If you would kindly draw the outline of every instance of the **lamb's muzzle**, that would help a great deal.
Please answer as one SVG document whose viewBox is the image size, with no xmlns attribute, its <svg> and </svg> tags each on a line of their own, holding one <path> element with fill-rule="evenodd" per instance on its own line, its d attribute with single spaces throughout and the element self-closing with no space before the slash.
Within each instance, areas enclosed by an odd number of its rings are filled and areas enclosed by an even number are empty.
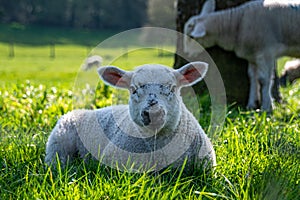
<svg viewBox="0 0 300 200">
<path fill-rule="evenodd" d="M 144 108 L 141 113 L 142 121 L 146 127 L 147 127 L 153 130 L 158 130 L 162 128 L 165 122 L 165 116 L 166 112 L 164 111 L 163 107 L 156 104 L 155 104 L 148 107 Z"/>
</svg>

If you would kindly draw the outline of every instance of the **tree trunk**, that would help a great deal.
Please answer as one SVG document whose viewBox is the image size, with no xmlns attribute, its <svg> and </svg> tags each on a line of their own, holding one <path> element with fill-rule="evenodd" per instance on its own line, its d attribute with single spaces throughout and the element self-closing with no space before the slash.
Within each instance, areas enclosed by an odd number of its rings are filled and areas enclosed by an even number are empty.
<svg viewBox="0 0 300 200">
<path fill-rule="evenodd" d="M 234 52 L 226 51 L 216 46 L 206 49 L 218 68 L 222 77 L 226 91 L 227 103 L 231 104 L 236 103 L 239 105 L 244 106 L 247 104 L 249 92 L 249 81 L 247 71 L 248 61 L 237 57 Z M 204 5 L 205 0 L 177 0 L 177 6 L 176 29 L 178 32 L 183 33 L 184 25 L 187 20 L 192 16 L 198 14 L 201 10 L 203 3 Z M 250 0 L 216 0 L 216 10 L 220 10 L 232 7 L 237 6 Z M 174 68 L 178 68 L 186 63 L 186 60 L 176 54 L 175 57 Z M 183 52 L 183 39 L 181 35 L 178 35 L 177 46 L 176 52 L 185 55 Z M 200 54 L 199 56 L 189 59 L 194 60 L 208 61 L 204 56 Z M 195 88 L 199 88 L 198 84 Z M 201 88 L 201 82 L 200 85 Z M 203 88 L 203 82 L 202 85 Z"/>
</svg>

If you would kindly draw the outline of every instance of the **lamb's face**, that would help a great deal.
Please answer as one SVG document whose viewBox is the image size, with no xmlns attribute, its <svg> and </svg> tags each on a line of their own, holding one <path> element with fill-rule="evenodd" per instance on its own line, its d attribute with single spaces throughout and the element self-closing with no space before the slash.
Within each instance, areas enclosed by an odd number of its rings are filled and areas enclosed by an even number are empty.
<svg viewBox="0 0 300 200">
<path fill-rule="evenodd" d="M 215 40 L 214 36 L 211 35 L 207 29 L 208 26 L 215 26 L 215 24 L 209 23 L 208 20 L 210 13 L 213 13 L 215 9 L 215 0 L 207 0 L 204 4 L 202 10 L 199 15 L 192 16 L 185 24 L 184 27 L 184 52 L 189 54 L 189 56 L 196 56 L 200 53 L 201 53 L 203 49 L 198 47 L 200 46 L 199 45 L 195 45 L 191 38 L 195 39 L 196 41 L 202 45 L 202 47 L 207 48 L 211 47 L 215 45 Z"/>
<path fill-rule="evenodd" d="M 212 34 L 211 35 L 207 29 L 207 27 L 206 18 L 210 16 L 208 15 L 204 15 L 206 16 L 195 16 L 191 17 L 185 24 L 184 29 L 185 36 L 184 34 L 184 52 L 189 53 L 191 57 L 192 56 L 196 56 L 197 54 L 201 53 L 203 49 L 192 43 L 195 43 L 192 39 L 196 40 L 203 48 L 208 48 L 213 46 L 216 44 L 215 39 L 215 38 Z"/>
<path fill-rule="evenodd" d="M 180 106 L 181 98 L 179 94 L 179 89 L 175 75 L 171 69 L 158 65 L 145 65 L 135 70 L 132 76 L 131 82 L 129 87 L 130 95 L 129 105 L 130 113 L 133 121 L 141 127 L 154 131 L 158 132 L 163 129 L 171 129 L 174 127 L 176 127 L 179 120 L 180 112 Z"/>
<path fill-rule="evenodd" d="M 184 28 L 184 44 L 183 48 L 184 52 L 188 54 L 190 58 L 196 56 L 202 52 L 203 51 L 199 48 L 199 44 L 197 43 L 193 40 L 192 39 L 191 33 L 192 33 L 195 27 L 196 17 L 192 17 L 185 23 Z"/>
<path fill-rule="evenodd" d="M 201 80 L 204 76 L 207 70 L 207 64 L 202 62 L 193 62 L 195 63 L 190 63 L 177 70 L 172 69 L 161 65 L 144 65 L 131 72 L 124 71 L 115 67 L 107 67 L 99 68 L 98 72 L 101 78 L 107 83 L 116 87 L 128 89 L 130 93 L 129 108 L 130 115 L 133 121 L 142 128 L 156 133 L 162 130 L 174 130 L 178 124 L 180 119 L 182 100 L 180 96 L 180 87 L 189 86 Z"/>
<path fill-rule="evenodd" d="M 208 48 L 213 46 L 216 45 L 215 35 L 213 35 L 210 31 L 209 26 L 217 26 L 214 24 L 210 24 L 208 19 L 209 17 L 209 15 L 205 15 L 207 16 L 199 17 L 193 21 L 195 21 L 195 22 L 192 30 L 189 35 L 189 36 L 193 38 L 200 44 L 205 48 Z"/>
<path fill-rule="evenodd" d="M 184 33 L 189 36 L 190 36 L 194 29 L 196 24 L 197 20 L 198 17 L 196 16 L 191 17 L 185 24 L 184 27 Z"/>
</svg>

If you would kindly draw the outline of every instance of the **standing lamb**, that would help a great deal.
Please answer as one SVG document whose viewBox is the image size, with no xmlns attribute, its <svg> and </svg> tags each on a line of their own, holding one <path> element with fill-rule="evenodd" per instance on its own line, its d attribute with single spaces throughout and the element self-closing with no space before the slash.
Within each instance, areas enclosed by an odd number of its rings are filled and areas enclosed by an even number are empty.
<svg viewBox="0 0 300 200">
<path fill-rule="evenodd" d="M 151 169 L 158 171 L 170 165 L 177 168 L 182 166 L 187 158 L 185 167 L 189 172 L 202 164 L 205 166 L 214 166 L 216 163 L 215 153 L 212 144 L 193 115 L 188 110 L 184 104 L 180 95 L 180 91 L 182 87 L 190 86 L 200 81 L 205 75 L 207 71 L 208 65 L 202 62 L 192 62 L 176 70 L 160 65 L 152 64 L 140 66 L 133 71 L 124 71 L 116 67 L 111 66 L 99 68 L 98 72 L 102 80 L 106 83 L 112 86 L 129 90 L 130 94 L 129 105 L 120 105 L 107 107 L 95 110 L 74 110 L 61 117 L 51 134 L 46 145 L 46 154 L 45 161 L 48 165 L 55 161 L 57 154 L 63 166 L 70 159 L 79 154 L 82 158 L 89 152 L 96 158 L 111 166 L 123 164 L 135 165 L 138 169 Z"/>
<path fill-rule="evenodd" d="M 192 55 L 199 52 L 200 49 L 194 49 L 188 36 L 194 38 L 205 48 L 217 45 L 226 50 L 234 51 L 238 57 L 246 59 L 249 63 L 248 72 L 250 80 L 250 92 L 247 107 L 251 109 L 256 108 L 260 98 L 259 90 L 261 87 L 261 109 L 267 111 L 272 111 L 272 106 L 271 89 L 273 72 L 275 67 L 276 59 L 285 55 L 287 56 L 300 57 L 300 0 L 286 2 L 284 1 L 251 1 L 239 6 L 235 8 L 214 12 L 215 8 L 215 0 L 207 0 L 200 14 L 192 17 L 186 22 L 184 30 L 186 36 L 184 40 L 184 51 Z"/>
<path fill-rule="evenodd" d="M 297 79 L 300 78 L 300 59 L 293 59 L 295 60 L 288 61 L 285 63 L 283 72 L 280 78 L 280 84 L 285 87 L 287 85 L 287 81 L 290 85 L 291 84 Z"/>
</svg>

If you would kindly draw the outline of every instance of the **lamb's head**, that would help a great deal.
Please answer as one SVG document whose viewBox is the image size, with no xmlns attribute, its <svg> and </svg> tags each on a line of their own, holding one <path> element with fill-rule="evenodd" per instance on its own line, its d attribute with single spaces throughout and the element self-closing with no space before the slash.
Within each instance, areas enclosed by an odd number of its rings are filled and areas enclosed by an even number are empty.
<svg viewBox="0 0 300 200">
<path fill-rule="evenodd" d="M 104 82 L 115 87 L 128 89 L 130 93 L 129 106 L 130 115 L 132 119 L 138 126 L 147 131 L 157 133 L 163 130 L 174 130 L 178 124 L 180 118 L 182 106 L 182 100 L 180 94 L 180 89 L 186 86 L 190 86 L 201 80 L 207 72 L 208 64 L 201 62 L 192 62 L 176 70 L 170 68 L 162 65 L 152 64 L 144 65 L 137 68 L 133 71 L 125 71 L 112 66 L 103 67 L 98 69 L 98 73 Z"/>
<path fill-rule="evenodd" d="M 197 55 L 202 52 L 203 49 L 199 48 L 199 45 L 195 44 L 195 42 L 191 39 L 195 39 L 198 42 L 205 48 L 211 47 L 215 45 L 215 38 L 207 31 L 207 27 L 210 26 L 214 26 L 214 24 L 207 23 L 207 18 L 211 12 L 212 13 L 215 9 L 215 0 L 207 0 L 203 6 L 201 13 L 198 15 L 193 16 L 185 23 L 184 28 L 184 52 L 188 54 L 192 57 Z"/>
</svg>

